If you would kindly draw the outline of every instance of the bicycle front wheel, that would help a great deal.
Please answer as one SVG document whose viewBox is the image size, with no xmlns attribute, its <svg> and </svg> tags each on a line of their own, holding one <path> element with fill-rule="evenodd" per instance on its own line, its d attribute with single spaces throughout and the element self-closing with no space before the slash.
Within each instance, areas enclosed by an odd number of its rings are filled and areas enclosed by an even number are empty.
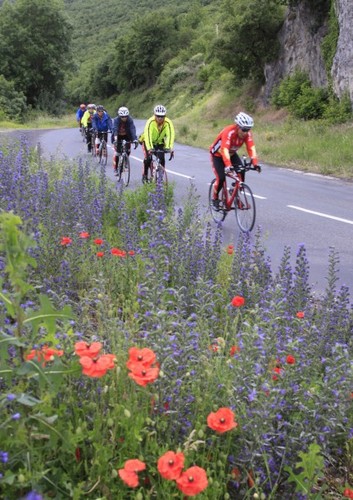
<svg viewBox="0 0 353 500">
<path fill-rule="evenodd" d="M 209 192 L 209 207 L 211 215 L 213 219 L 216 223 L 222 222 L 225 218 L 226 216 L 226 212 L 224 202 L 224 198 L 223 187 L 219 193 L 219 203 L 218 207 L 215 206 L 213 202 L 213 190 L 216 179 L 213 179 L 210 185 Z"/>
<path fill-rule="evenodd" d="M 120 167 L 119 165 L 119 170 L 118 181 L 122 181 L 125 187 L 127 187 L 129 183 L 130 179 L 130 163 L 129 158 L 127 155 L 123 157 Z"/>
<path fill-rule="evenodd" d="M 96 157 L 97 156 L 95 140 L 94 134 L 91 134 L 91 153 L 93 157 Z"/>
<path fill-rule="evenodd" d="M 108 155 L 108 151 L 107 144 L 105 140 L 103 140 L 101 145 L 99 149 L 99 163 L 104 166 L 107 164 Z"/>
<path fill-rule="evenodd" d="M 250 232 L 253 228 L 255 223 L 256 215 L 256 211 L 255 200 L 251 190 L 249 186 L 245 184 L 242 184 L 238 191 L 234 201 L 236 219 L 240 229 L 244 232 Z"/>
<path fill-rule="evenodd" d="M 164 167 L 161 165 L 160 165 L 156 172 L 156 177 L 155 179 L 157 183 L 162 183 L 166 185 L 168 184 L 167 173 L 165 167 Z"/>
</svg>

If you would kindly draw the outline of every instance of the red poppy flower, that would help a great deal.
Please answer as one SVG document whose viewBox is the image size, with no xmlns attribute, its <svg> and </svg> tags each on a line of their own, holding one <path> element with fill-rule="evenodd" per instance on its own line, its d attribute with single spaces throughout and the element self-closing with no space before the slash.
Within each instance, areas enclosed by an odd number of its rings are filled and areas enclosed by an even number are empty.
<svg viewBox="0 0 353 500">
<path fill-rule="evenodd" d="M 103 345 L 99 342 L 94 342 L 90 344 L 83 341 L 80 341 L 75 343 L 75 353 L 79 356 L 86 356 L 91 358 L 95 358 L 99 353 Z"/>
<path fill-rule="evenodd" d="M 79 233 L 79 237 L 83 239 L 86 239 L 90 237 L 90 234 L 88 232 L 82 231 L 84 232 Z"/>
<path fill-rule="evenodd" d="M 149 367 L 156 362 L 156 355 L 151 349 L 147 348 L 139 349 L 135 347 L 129 348 L 129 359 L 126 364 L 126 365 L 129 370 L 133 366 L 139 365 L 145 367 Z"/>
<path fill-rule="evenodd" d="M 116 256 L 120 256 L 124 255 L 124 251 L 123 251 L 115 247 L 110 250 L 111 254 Z"/>
<path fill-rule="evenodd" d="M 146 469 L 146 467 L 145 463 L 137 459 L 129 459 L 131 460 L 127 460 L 124 465 L 124 469 L 130 472 L 134 472 L 136 473 L 142 471 Z"/>
<path fill-rule="evenodd" d="M 176 481 L 176 484 L 179 490 L 184 494 L 188 496 L 195 496 L 204 490 L 208 486 L 208 482 L 206 472 L 204 469 L 197 466 L 193 466 L 188 469 L 184 471 Z"/>
<path fill-rule="evenodd" d="M 295 360 L 296 361 L 294 356 L 290 355 L 289 354 L 286 358 L 287 365 L 288 364 L 295 364 Z"/>
<path fill-rule="evenodd" d="M 241 479 L 241 473 L 239 469 L 240 468 L 234 467 L 231 471 L 231 475 L 234 480 L 239 482 Z"/>
<path fill-rule="evenodd" d="M 237 427 L 238 424 L 234 421 L 234 414 L 230 408 L 221 408 L 215 412 L 210 413 L 207 418 L 207 424 L 211 429 L 220 433 L 226 432 Z"/>
<path fill-rule="evenodd" d="M 86 356 L 81 356 L 79 361 L 83 368 L 82 373 L 93 378 L 98 378 L 104 376 L 108 370 L 113 368 L 115 366 L 112 362 L 111 355 L 103 355 L 99 357 L 94 359 Z"/>
<path fill-rule="evenodd" d="M 228 408 L 220 408 L 216 413 L 212 412 L 208 415 L 207 419 L 207 423 L 210 428 L 220 433 L 226 432 L 234 428 L 238 425 L 234 420 L 234 414 L 232 410 Z"/>
<path fill-rule="evenodd" d="M 71 244 L 72 243 L 72 239 L 69 237 L 62 237 L 61 242 L 60 242 L 62 246 L 67 246 Z"/>
<path fill-rule="evenodd" d="M 230 356 L 234 356 L 236 353 L 240 352 L 240 347 L 239 347 L 235 345 L 231 347 L 230 350 L 229 354 Z"/>
<path fill-rule="evenodd" d="M 217 352 L 219 350 L 219 346 L 216 344 L 212 344 L 209 346 L 209 350 L 211 350 L 213 352 Z"/>
<path fill-rule="evenodd" d="M 305 314 L 303 311 L 299 311 L 296 313 L 296 317 L 300 319 L 304 318 Z"/>
<path fill-rule="evenodd" d="M 97 238 L 95 239 L 94 240 L 94 244 L 99 245 L 99 246 L 103 244 L 103 239 Z"/>
<path fill-rule="evenodd" d="M 104 256 L 104 252 L 97 252 L 96 255 L 99 259 L 100 258 Z"/>
<path fill-rule="evenodd" d="M 138 476 L 135 472 L 127 471 L 125 468 L 117 470 L 120 477 L 125 483 L 128 486 L 132 488 L 136 488 L 139 484 L 139 480 Z"/>
<path fill-rule="evenodd" d="M 26 357 L 27 360 L 31 360 L 35 358 L 36 358 L 38 362 L 43 361 L 42 366 L 46 366 L 46 362 L 53 361 L 55 356 L 61 357 L 64 353 L 64 351 L 51 348 L 47 346 L 44 346 L 40 349 L 32 349 L 31 351 Z"/>
<path fill-rule="evenodd" d="M 353 499 L 353 490 L 349 488 L 346 488 L 343 493 L 343 496 L 348 498 Z"/>
<path fill-rule="evenodd" d="M 152 383 L 158 378 L 159 372 L 159 367 L 150 368 L 144 367 L 140 365 L 136 365 L 129 369 L 133 370 L 127 375 L 131 378 L 140 386 L 145 386 L 150 383 Z"/>
<path fill-rule="evenodd" d="M 232 255 L 234 252 L 234 245 L 229 244 L 226 249 L 226 252 L 230 255 Z"/>
<path fill-rule="evenodd" d="M 129 250 L 128 253 L 130 256 L 134 256 L 135 255 L 135 251 L 133 250 Z"/>
<path fill-rule="evenodd" d="M 244 305 L 245 303 L 245 299 L 241 296 L 234 296 L 231 302 L 232 306 L 235 307 L 240 307 Z"/>
<path fill-rule="evenodd" d="M 172 451 L 168 451 L 162 456 L 158 459 L 157 468 L 162 477 L 169 480 L 175 480 L 179 478 L 181 474 L 182 470 L 184 466 L 184 462 L 185 458 L 183 453 L 179 452 L 180 453 L 175 453 Z"/>
</svg>

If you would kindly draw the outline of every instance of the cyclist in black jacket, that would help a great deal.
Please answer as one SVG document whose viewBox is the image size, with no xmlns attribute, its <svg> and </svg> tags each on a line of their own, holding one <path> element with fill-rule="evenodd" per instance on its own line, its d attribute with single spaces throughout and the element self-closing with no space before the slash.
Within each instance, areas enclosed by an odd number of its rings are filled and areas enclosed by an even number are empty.
<svg viewBox="0 0 353 500">
<path fill-rule="evenodd" d="M 127 146 L 127 151 L 129 155 L 131 148 L 130 142 L 134 143 L 136 149 L 138 145 L 138 141 L 136 133 L 136 128 L 133 120 L 129 113 L 129 108 L 123 106 L 118 109 L 117 117 L 113 119 L 113 130 L 111 138 L 112 142 L 115 146 L 115 151 L 121 152 L 121 141 L 124 139 L 130 143 Z M 114 154 L 113 161 L 113 168 L 115 172 L 117 170 L 116 159 L 116 154 Z"/>
</svg>

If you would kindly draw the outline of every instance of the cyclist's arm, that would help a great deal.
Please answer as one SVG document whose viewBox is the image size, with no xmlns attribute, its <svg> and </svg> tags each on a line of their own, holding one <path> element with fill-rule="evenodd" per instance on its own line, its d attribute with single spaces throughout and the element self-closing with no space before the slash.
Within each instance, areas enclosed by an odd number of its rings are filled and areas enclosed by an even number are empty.
<svg viewBox="0 0 353 500">
<path fill-rule="evenodd" d="M 223 131 L 220 138 L 221 140 L 221 144 L 219 152 L 221 154 L 224 164 L 225 168 L 232 167 L 230 151 L 232 132 L 232 131 L 229 126 L 223 130 Z"/>
<path fill-rule="evenodd" d="M 165 148 L 171 150 L 173 150 L 175 137 L 175 132 L 173 124 L 171 120 L 167 118 L 165 119 L 166 127 L 165 144 Z"/>
<path fill-rule="evenodd" d="M 138 139 L 137 140 L 136 128 L 133 120 L 130 116 L 129 124 L 131 140 L 133 141 L 137 141 Z"/>
<path fill-rule="evenodd" d="M 155 122 L 154 117 L 151 117 L 146 123 L 144 130 L 144 140 L 147 152 L 153 149 L 153 142 L 154 132 L 158 131 L 156 130 L 156 126 Z"/>
<path fill-rule="evenodd" d="M 246 146 L 249 158 L 250 157 L 251 158 L 253 166 L 256 167 L 258 164 L 258 159 L 256 151 L 256 148 L 252 137 L 251 132 L 249 132 L 246 139 Z"/>
</svg>

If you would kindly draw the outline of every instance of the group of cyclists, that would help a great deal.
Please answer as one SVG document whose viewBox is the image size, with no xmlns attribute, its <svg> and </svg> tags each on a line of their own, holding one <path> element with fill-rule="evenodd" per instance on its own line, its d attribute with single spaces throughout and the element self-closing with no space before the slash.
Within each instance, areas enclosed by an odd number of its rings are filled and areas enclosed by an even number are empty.
<svg viewBox="0 0 353 500">
<path fill-rule="evenodd" d="M 128 155 L 131 150 L 131 144 L 134 144 L 135 149 L 141 144 L 144 156 L 142 171 L 142 183 L 146 182 L 148 169 L 152 160 L 152 151 L 158 150 L 157 154 L 165 168 L 165 153 L 169 152 L 171 160 L 174 156 L 174 148 L 175 132 L 172 120 L 168 118 L 165 106 L 159 104 L 154 107 L 153 114 L 146 122 L 143 132 L 138 138 L 136 134 L 136 127 L 127 107 L 123 106 L 119 107 L 116 117 L 112 120 L 102 105 L 88 104 L 81 104 L 76 113 L 76 117 L 80 130 L 84 127 L 88 152 L 91 152 L 92 134 L 99 138 L 104 137 L 107 142 L 108 132 L 112 132 L 111 139 L 116 153 L 121 152 L 121 145 L 124 138 L 128 143 Z M 261 171 L 251 130 L 255 124 L 253 118 L 244 112 L 240 112 L 235 116 L 234 123 L 223 128 L 219 133 L 210 147 L 211 166 L 216 178 L 213 193 L 213 205 L 217 208 L 219 204 L 218 196 L 223 184 L 225 176 L 229 169 L 234 168 L 244 180 L 244 172 L 240 170 L 242 162 L 237 152 L 244 143 L 248 154 L 251 159 L 253 167 L 259 172 Z M 116 154 L 113 156 L 113 169 L 117 172 Z"/>
</svg>

